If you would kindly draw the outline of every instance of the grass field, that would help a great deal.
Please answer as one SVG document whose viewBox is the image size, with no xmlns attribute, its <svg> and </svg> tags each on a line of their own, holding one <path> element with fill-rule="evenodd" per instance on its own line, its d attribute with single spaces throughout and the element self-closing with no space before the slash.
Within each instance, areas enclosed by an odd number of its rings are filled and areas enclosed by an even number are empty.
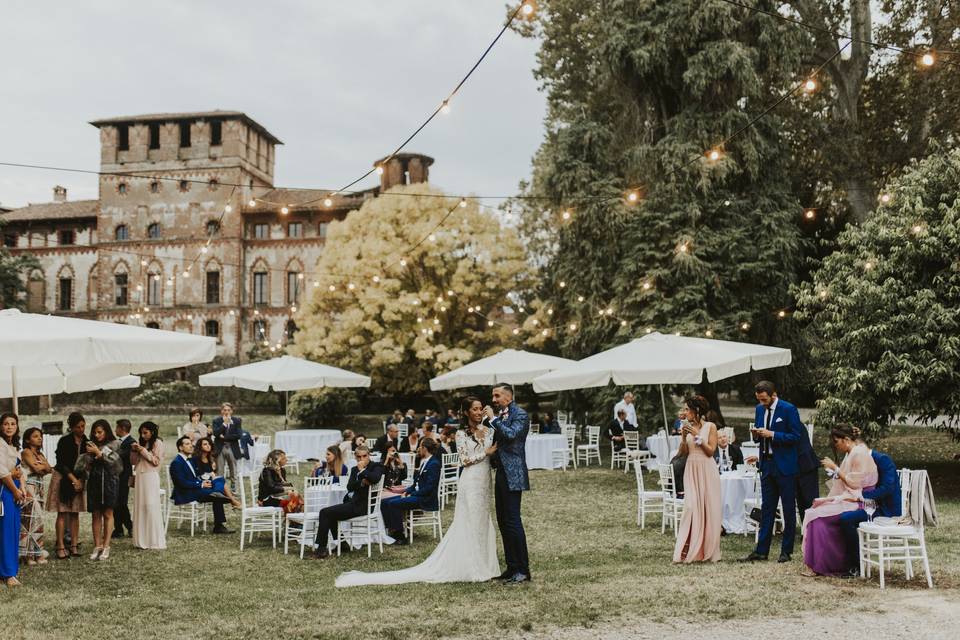
<svg viewBox="0 0 960 640">
<path fill-rule="evenodd" d="M 523 508 L 535 581 L 519 588 L 487 584 L 418 585 L 335 590 L 334 576 L 347 569 L 382 570 L 402 568 L 421 561 L 435 546 L 428 536 L 418 537 L 412 547 L 386 548 L 384 554 L 353 553 L 326 561 L 305 560 L 273 550 L 264 535 L 241 554 L 237 535 L 189 537 L 187 530 L 171 530 L 166 552 L 134 551 L 128 538 L 113 543 L 110 561 L 95 563 L 82 558 L 22 569 L 23 588 L 0 591 L 5 638 L 137 637 L 142 638 L 434 638 L 456 636 L 492 637 L 561 627 L 581 628 L 630 620 L 749 620 L 772 610 L 798 614 L 832 609 L 839 600 L 859 611 L 882 611 L 896 589 L 925 590 L 921 579 L 907 583 L 898 569 L 886 594 L 880 593 L 877 582 L 803 578 L 799 574 L 801 563 L 746 565 L 734 561 L 752 549 L 752 537 L 726 536 L 722 543 L 723 561 L 715 565 L 676 566 L 671 563 L 673 536 L 661 534 L 657 516 L 642 532 L 635 524 L 636 493 L 632 475 L 597 466 L 572 472 L 532 472 L 533 491 L 525 495 Z M 928 529 L 927 536 L 936 589 L 950 598 L 960 598 L 960 550 L 956 533 L 960 518 L 960 483 L 952 454 L 960 449 L 944 435 L 927 429 L 898 429 L 876 447 L 891 453 L 899 465 L 930 470 L 941 518 L 940 527 Z M 179 416 L 159 420 L 170 451 Z M 283 419 L 258 418 L 255 432 L 272 432 Z M 81 538 L 90 549 L 89 516 L 83 516 Z M 228 527 L 238 529 L 237 517 L 228 510 Z M 448 523 L 454 512 L 448 508 L 443 517 Z"/>
</svg>

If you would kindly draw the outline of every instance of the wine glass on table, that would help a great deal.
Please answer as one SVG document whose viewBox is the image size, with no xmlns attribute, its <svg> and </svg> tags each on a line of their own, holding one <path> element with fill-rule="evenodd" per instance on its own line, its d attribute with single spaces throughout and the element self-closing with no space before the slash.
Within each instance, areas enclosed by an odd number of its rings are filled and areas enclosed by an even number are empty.
<svg viewBox="0 0 960 640">
<path fill-rule="evenodd" d="M 875 513 L 877 505 L 875 500 L 871 499 L 863 499 L 863 508 L 868 517 L 868 521 L 872 522 L 873 518 L 873 514 Z"/>
</svg>

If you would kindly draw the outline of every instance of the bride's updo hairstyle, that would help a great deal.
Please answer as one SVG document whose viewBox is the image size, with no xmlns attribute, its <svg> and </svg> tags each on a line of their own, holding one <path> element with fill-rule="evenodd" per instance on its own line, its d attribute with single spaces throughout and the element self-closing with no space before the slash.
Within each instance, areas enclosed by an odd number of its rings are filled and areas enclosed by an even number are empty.
<svg viewBox="0 0 960 640">
<path fill-rule="evenodd" d="M 469 424 L 469 410 L 474 402 L 480 402 L 482 407 L 482 402 L 478 397 L 470 395 L 463 398 L 460 406 L 461 428 L 466 428 Z"/>
</svg>

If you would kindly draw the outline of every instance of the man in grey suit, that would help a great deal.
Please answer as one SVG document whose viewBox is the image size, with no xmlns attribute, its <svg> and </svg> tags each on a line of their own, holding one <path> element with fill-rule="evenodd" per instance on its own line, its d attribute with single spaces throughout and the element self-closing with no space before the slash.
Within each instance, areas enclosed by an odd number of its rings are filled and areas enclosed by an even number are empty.
<svg viewBox="0 0 960 640">
<path fill-rule="evenodd" d="M 529 490 L 529 475 L 525 457 L 525 444 L 529 429 L 529 419 L 526 412 L 513 401 L 513 387 L 508 384 L 501 384 L 493 388 L 492 397 L 496 412 L 489 406 L 484 408 L 487 420 L 494 431 L 494 440 L 497 450 L 491 462 L 496 466 L 495 487 L 495 500 L 497 520 L 503 542 L 507 568 L 498 578 L 510 584 L 520 584 L 531 580 L 526 539 L 521 516 L 521 492 Z"/>
</svg>

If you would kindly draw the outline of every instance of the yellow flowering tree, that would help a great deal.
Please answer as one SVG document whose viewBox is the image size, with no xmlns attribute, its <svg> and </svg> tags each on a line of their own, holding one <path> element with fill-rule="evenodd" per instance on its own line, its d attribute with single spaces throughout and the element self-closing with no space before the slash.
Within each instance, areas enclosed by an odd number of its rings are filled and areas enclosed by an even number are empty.
<svg viewBox="0 0 960 640">
<path fill-rule="evenodd" d="M 428 379 L 520 341 L 502 307 L 510 305 L 509 294 L 530 289 L 532 275 L 515 229 L 502 227 L 497 216 L 481 209 L 474 201 L 460 202 L 425 184 L 400 186 L 367 202 L 343 221 L 330 224 L 324 252 L 316 267 L 309 301 L 300 311 L 296 322 L 300 328 L 290 351 L 310 359 L 372 375 L 372 389 L 393 394 L 420 393 L 428 389 Z"/>
</svg>

